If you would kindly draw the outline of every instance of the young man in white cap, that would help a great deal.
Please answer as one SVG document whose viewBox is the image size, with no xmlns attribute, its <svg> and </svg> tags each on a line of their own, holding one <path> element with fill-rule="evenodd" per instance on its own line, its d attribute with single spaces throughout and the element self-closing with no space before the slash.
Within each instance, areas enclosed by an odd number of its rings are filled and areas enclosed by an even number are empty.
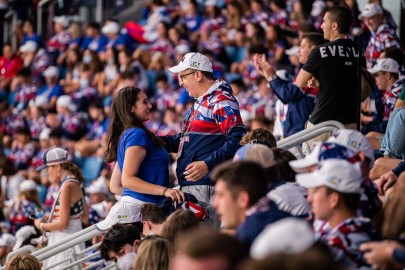
<svg viewBox="0 0 405 270">
<path fill-rule="evenodd" d="M 58 81 L 59 77 L 59 69 L 55 66 L 49 66 L 43 73 L 45 80 L 46 84 L 45 84 L 36 92 L 35 101 L 35 105 L 44 109 L 45 110 L 50 110 L 55 109 L 58 97 L 64 94 L 64 90 Z"/>
<path fill-rule="evenodd" d="M 296 175 L 297 182 L 308 189 L 308 200 L 312 206 L 312 210 L 316 219 L 325 221 L 329 227 L 328 231 L 317 230 L 316 235 L 319 240 L 329 246 L 337 262 L 347 269 L 358 269 L 362 267 L 369 267 L 363 258 L 363 254 L 359 249 L 360 244 L 370 241 L 379 240 L 379 235 L 368 218 L 361 218 L 356 216 L 356 212 L 362 191 L 361 186 L 363 177 L 360 169 L 358 165 L 354 165 L 345 160 L 333 159 L 329 159 L 322 162 L 314 172 Z"/>
<path fill-rule="evenodd" d="M 378 59 L 376 64 L 373 68 L 368 70 L 370 73 L 374 74 L 377 87 L 382 92 L 382 102 L 376 102 L 376 112 L 374 116 L 366 116 L 362 115 L 361 120 L 363 124 L 361 131 L 371 142 L 373 149 L 380 149 L 380 139 L 385 133 L 390 115 L 394 109 L 396 102 L 404 84 L 404 81 L 399 79 L 399 72 L 400 72 L 398 63 L 395 60 L 388 58 Z"/>
<path fill-rule="evenodd" d="M 182 61 L 177 65 L 168 70 L 178 74 L 179 85 L 184 87 L 195 100 L 184 120 L 181 133 L 174 136 L 164 136 L 167 151 L 177 153 L 177 177 L 182 190 L 193 194 L 197 199 L 202 207 L 209 209 L 211 221 L 215 216 L 215 212 L 211 207 L 214 190 L 213 184 L 208 176 L 208 172 L 224 161 L 232 158 L 236 151 L 240 147 L 239 142 L 245 130 L 240 114 L 238 103 L 233 95 L 231 87 L 226 81 L 214 80 L 212 65 L 207 57 L 199 53 L 192 52 L 185 55 Z"/>
<path fill-rule="evenodd" d="M 365 56 L 367 61 L 367 68 L 373 67 L 376 63 L 376 61 L 381 53 L 385 48 L 394 47 L 400 47 L 398 38 L 393 30 L 388 27 L 383 21 L 383 9 L 379 5 L 372 3 L 365 5 L 361 13 L 358 17 L 361 20 L 363 20 L 368 29 L 371 31 L 371 36 L 369 41 L 365 52 Z"/>
</svg>

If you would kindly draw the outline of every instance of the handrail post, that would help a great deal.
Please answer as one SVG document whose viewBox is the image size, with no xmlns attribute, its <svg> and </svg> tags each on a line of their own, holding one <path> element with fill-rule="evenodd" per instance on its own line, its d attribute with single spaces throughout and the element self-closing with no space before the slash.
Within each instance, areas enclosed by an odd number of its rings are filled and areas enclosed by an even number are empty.
<svg viewBox="0 0 405 270">
<path fill-rule="evenodd" d="M 96 3 L 96 21 L 101 24 L 102 22 L 103 24 L 103 0 L 97 0 Z"/>
</svg>

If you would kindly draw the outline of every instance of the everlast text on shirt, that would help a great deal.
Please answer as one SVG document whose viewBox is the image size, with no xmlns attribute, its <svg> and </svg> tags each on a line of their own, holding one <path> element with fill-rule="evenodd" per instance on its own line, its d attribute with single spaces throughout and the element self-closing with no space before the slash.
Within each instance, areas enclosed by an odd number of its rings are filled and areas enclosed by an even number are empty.
<svg viewBox="0 0 405 270">
<path fill-rule="evenodd" d="M 346 47 L 338 45 L 328 45 L 330 46 L 321 47 L 319 48 L 320 52 L 321 58 L 324 58 L 332 56 L 332 57 L 336 57 L 353 58 L 353 57 L 358 58 L 360 54 L 356 51 L 354 47 Z"/>
</svg>

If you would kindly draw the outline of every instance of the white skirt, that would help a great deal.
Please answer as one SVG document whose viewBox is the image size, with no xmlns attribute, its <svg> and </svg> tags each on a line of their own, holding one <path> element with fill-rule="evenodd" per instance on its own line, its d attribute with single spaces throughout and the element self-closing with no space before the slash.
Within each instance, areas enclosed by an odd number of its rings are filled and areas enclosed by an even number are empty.
<svg viewBox="0 0 405 270">
<path fill-rule="evenodd" d="M 69 224 L 67 229 L 62 231 L 51 231 L 48 240 L 48 246 L 58 243 L 63 242 L 63 238 L 64 239 L 81 230 L 82 230 L 82 225 L 80 219 L 70 219 Z M 80 244 L 59 253 L 45 260 L 43 264 L 44 269 L 64 260 L 65 259 L 73 259 L 72 255 L 76 257 L 76 261 L 79 257 L 74 255 L 84 249 L 85 245 L 84 242 Z M 63 263 L 59 264 L 54 267 L 49 268 L 53 270 L 58 270 L 69 264 L 74 261 L 70 260 Z"/>
</svg>

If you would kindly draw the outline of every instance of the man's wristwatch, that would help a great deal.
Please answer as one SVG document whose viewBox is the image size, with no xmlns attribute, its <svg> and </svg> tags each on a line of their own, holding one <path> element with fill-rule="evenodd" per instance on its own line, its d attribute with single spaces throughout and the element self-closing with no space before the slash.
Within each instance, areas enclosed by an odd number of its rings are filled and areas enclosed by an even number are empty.
<svg viewBox="0 0 405 270">
<path fill-rule="evenodd" d="M 270 76 L 268 80 L 268 82 L 270 82 L 278 77 L 277 76 L 275 73 L 274 75 Z"/>
</svg>

